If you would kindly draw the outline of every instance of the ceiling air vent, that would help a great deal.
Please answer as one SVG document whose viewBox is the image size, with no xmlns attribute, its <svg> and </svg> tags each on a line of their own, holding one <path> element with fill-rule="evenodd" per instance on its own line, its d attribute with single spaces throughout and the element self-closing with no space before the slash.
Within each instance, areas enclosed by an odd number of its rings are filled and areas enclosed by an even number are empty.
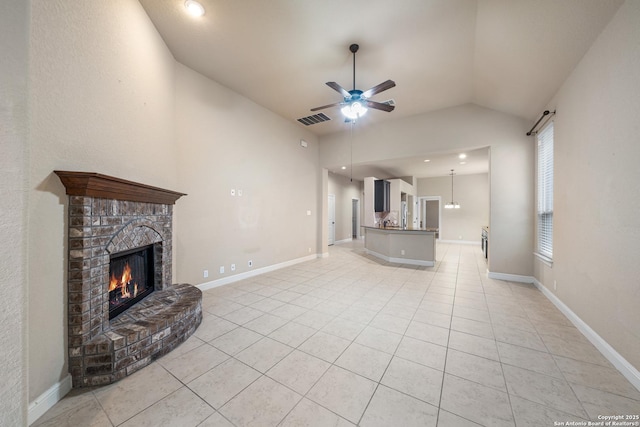
<svg viewBox="0 0 640 427">
<path fill-rule="evenodd" d="M 297 119 L 299 122 L 307 126 L 327 121 L 331 120 L 332 119 L 323 113 L 319 113 L 321 114 L 317 114 Z"/>
</svg>

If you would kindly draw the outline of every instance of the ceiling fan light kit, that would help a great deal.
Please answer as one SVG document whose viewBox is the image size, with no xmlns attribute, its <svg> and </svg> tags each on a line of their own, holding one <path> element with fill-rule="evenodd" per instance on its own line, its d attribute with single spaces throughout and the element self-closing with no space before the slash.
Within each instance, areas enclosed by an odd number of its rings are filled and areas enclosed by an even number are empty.
<svg viewBox="0 0 640 427">
<path fill-rule="evenodd" d="M 351 44 L 349 48 L 353 55 L 353 89 L 348 91 L 334 81 L 325 83 L 344 97 L 343 101 L 314 108 L 310 111 L 316 111 L 332 107 L 340 106 L 342 114 L 347 118 L 350 123 L 365 115 L 369 108 L 388 112 L 394 111 L 395 106 L 388 103 L 381 103 L 368 99 L 376 94 L 396 86 L 395 82 L 390 79 L 373 87 L 365 91 L 357 90 L 355 84 L 355 55 L 359 48 L 359 44 Z"/>
<path fill-rule="evenodd" d="M 355 120 L 365 115 L 369 108 L 364 107 L 360 102 L 356 101 L 344 106 L 341 110 L 342 114 L 349 119 Z"/>
</svg>

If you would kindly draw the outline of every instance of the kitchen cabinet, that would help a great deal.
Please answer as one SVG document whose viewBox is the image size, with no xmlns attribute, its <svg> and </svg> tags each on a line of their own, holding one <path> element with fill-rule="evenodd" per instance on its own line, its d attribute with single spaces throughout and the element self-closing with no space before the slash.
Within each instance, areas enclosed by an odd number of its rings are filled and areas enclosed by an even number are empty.
<svg viewBox="0 0 640 427">
<path fill-rule="evenodd" d="M 390 212 L 390 189 L 391 185 L 389 181 L 383 180 L 374 180 L 374 202 L 375 212 Z"/>
</svg>

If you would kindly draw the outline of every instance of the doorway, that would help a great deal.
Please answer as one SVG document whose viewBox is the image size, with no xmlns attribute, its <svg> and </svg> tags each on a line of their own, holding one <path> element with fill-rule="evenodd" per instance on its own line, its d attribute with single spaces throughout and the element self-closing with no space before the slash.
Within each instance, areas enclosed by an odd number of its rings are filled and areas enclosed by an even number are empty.
<svg viewBox="0 0 640 427">
<path fill-rule="evenodd" d="M 328 246 L 334 245 L 335 241 L 335 195 L 329 193 L 328 198 Z"/>
<path fill-rule="evenodd" d="M 360 221 L 360 214 L 359 199 L 352 199 L 352 239 L 359 239 Z"/>
<path fill-rule="evenodd" d="M 442 231 L 440 226 L 441 210 L 441 196 L 426 196 L 419 198 L 420 206 L 420 220 L 421 228 L 437 228 L 436 238 L 439 238 L 439 232 Z"/>
</svg>

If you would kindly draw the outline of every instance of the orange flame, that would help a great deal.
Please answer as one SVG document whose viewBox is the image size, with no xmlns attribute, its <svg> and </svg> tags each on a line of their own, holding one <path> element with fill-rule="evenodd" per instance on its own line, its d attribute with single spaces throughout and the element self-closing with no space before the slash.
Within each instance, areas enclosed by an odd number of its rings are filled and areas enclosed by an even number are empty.
<svg viewBox="0 0 640 427">
<path fill-rule="evenodd" d="M 120 279 L 116 278 L 113 273 L 110 279 L 109 291 L 113 291 L 119 287 L 121 288 L 121 296 L 124 298 L 131 298 L 131 294 L 129 290 L 128 291 L 128 286 L 132 279 L 131 273 L 131 269 L 128 263 L 125 263 L 125 267 Z M 134 294 L 137 294 L 137 284 L 136 282 Z"/>
</svg>

